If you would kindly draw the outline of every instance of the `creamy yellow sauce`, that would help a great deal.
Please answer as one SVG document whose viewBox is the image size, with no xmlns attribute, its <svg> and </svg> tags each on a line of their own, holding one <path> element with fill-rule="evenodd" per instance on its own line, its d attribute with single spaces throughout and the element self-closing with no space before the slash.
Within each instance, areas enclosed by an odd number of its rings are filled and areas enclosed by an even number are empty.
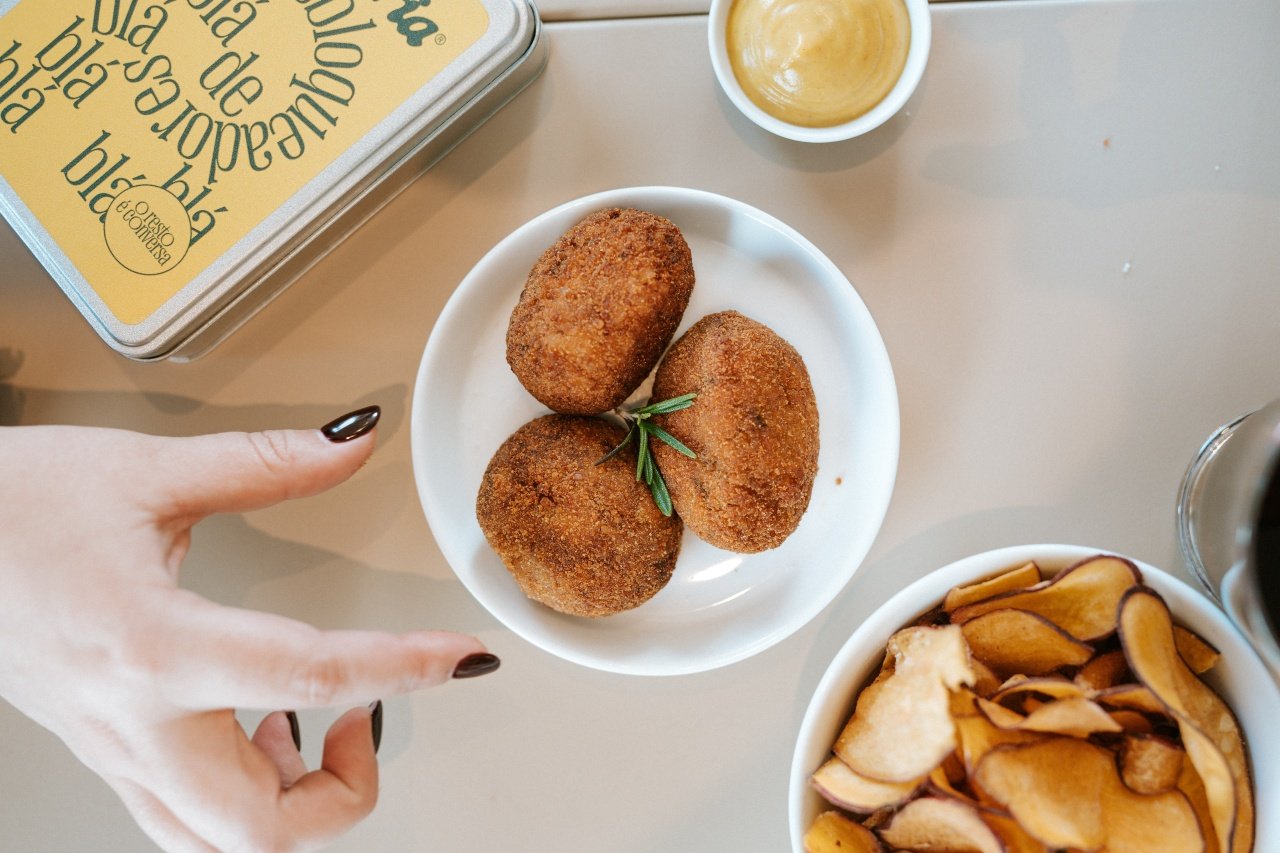
<svg viewBox="0 0 1280 853">
<path fill-rule="evenodd" d="M 735 0 L 728 15 L 726 44 L 734 74 L 748 97 L 765 112 L 788 123 L 811 127 L 824 127 L 844 123 L 869 111 L 887 95 L 903 72 L 910 41 L 910 28 L 904 0 Z"/>
</svg>

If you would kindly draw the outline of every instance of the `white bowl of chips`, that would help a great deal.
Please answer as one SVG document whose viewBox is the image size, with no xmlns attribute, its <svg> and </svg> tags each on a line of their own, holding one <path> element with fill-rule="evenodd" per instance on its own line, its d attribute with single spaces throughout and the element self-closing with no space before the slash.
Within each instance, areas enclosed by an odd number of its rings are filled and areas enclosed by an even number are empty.
<svg viewBox="0 0 1280 853">
<path fill-rule="evenodd" d="M 1218 608 L 1187 585 L 1154 567 L 1088 547 L 1029 544 L 982 553 L 940 568 L 899 592 L 856 629 L 821 678 L 800 727 L 791 770 L 789 805 L 790 835 L 795 853 L 892 849 L 1022 849 L 1018 843 L 1056 847 L 1198 850 L 1208 835 L 1234 850 L 1280 850 L 1280 741 L 1270 724 L 1280 718 L 1280 692 L 1249 644 Z"/>
</svg>

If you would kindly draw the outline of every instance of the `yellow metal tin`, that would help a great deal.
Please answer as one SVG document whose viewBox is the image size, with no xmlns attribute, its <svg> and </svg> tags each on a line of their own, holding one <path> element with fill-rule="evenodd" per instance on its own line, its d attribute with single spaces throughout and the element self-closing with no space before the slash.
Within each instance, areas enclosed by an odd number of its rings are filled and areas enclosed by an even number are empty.
<svg viewBox="0 0 1280 853">
<path fill-rule="evenodd" d="M 537 73 L 543 55 L 536 12 L 526 0 L 227 0 L 0 0 L 0 210 L 106 342 L 132 359 L 189 358 L 211 345 L 251 315 Z"/>
</svg>

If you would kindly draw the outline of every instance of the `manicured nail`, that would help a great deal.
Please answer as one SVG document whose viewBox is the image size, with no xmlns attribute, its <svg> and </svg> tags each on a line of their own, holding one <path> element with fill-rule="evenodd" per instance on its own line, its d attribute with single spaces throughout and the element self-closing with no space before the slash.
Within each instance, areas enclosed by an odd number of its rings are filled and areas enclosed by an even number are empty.
<svg viewBox="0 0 1280 853">
<path fill-rule="evenodd" d="M 358 438 L 373 429 L 379 421 L 381 410 L 378 405 L 372 405 L 346 414 L 330 422 L 320 429 L 327 439 L 335 443 L 348 441 Z"/>
<path fill-rule="evenodd" d="M 498 669 L 500 665 L 500 658 L 490 653 L 476 653 L 460 659 L 453 672 L 453 678 L 471 678 L 487 674 Z"/>
<path fill-rule="evenodd" d="M 383 705 L 382 700 L 377 700 L 370 705 L 372 734 L 375 755 L 379 749 L 382 736 L 383 716 Z"/>
<path fill-rule="evenodd" d="M 301 736 L 299 720 L 296 712 L 292 710 L 285 711 L 290 728 L 290 733 L 296 749 L 301 750 Z"/>
</svg>

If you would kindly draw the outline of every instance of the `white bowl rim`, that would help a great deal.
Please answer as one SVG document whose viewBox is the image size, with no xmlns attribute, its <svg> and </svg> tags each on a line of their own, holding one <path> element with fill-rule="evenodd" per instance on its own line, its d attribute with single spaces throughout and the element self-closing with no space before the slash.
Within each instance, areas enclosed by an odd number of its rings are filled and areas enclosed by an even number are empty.
<svg viewBox="0 0 1280 853">
<path fill-rule="evenodd" d="M 812 749 L 818 718 L 837 701 L 848 709 L 857 690 L 879 658 L 869 652 L 882 649 L 892 633 L 940 602 L 947 589 L 992 575 L 1002 568 L 1033 560 L 1055 572 L 1098 554 L 1114 555 L 1132 561 L 1143 575 L 1144 582 L 1164 597 L 1182 624 L 1187 624 L 1186 611 L 1195 611 L 1195 621 L 1202 620 L 1214 630 L 1205 633 L 1200 626 L 1191 626 L 1209 640 L 1225 638 L 1231 642 L 1231 667 L 1245 670 L 1243 681 L 1263 688 L 1240 701 L 1254 703 L 1264 693 L 1280 715 L 1280 691 L 1246 637 L 1224 612 L 1193 587 L 1164 570 L 1111 549 L 1061 544 L 1029 544 L 1004 547 L 967 556 L 930 572 L 898 591 L 857 627 L 829 663 L 811 697 L 796 736 L 788 786 L 788 813 L 789 831 L 793 853 L 804 853 L 803 837 L 806 799 L 812 792 L 807 780 L 815 767 Z M 1264 824 L 1270 829 L 1266 803 L 1259 794 L 1259 754 L 1255 732 L 1244 731 L 1249 749 L 1255 796 L 1255 849 L 1265 849 L 1257 840 L 1269 837 L 1263 831 Z M 851 668 L 865 655 L 864 665 L 855 673 Z M 1218 643 L 1225 656 L 1229 650 Z M 1269 747 L 1276 753 L 1276 740 Z M 1231 710 L 1239 716 L 1235 702 Z"/>
<path fill-rule="evenodd" d="M 914 92 L 923 76 L 931 46 L 931 16 L 928 0 L 903 0 L 907 10 L 911 33 L 911 41 L 903 71 L 890 92 L 869 111 L 847 122 L 825 127 L 809 127 L 788 123 L 769 114 L 758 106 L 747 96 L 736 78 L 729 61 L 726 44 L 726 25 L 729 12 L 734 0 L 712 0 L 708 17 L 708 46 L 713 70 L 722 90 L 740 112 L 758 126 L 774 134 L 794 141 L 819 143 L 843 141 L 865 134 L 884 123 L 901 109 Z"/>
</svg>

